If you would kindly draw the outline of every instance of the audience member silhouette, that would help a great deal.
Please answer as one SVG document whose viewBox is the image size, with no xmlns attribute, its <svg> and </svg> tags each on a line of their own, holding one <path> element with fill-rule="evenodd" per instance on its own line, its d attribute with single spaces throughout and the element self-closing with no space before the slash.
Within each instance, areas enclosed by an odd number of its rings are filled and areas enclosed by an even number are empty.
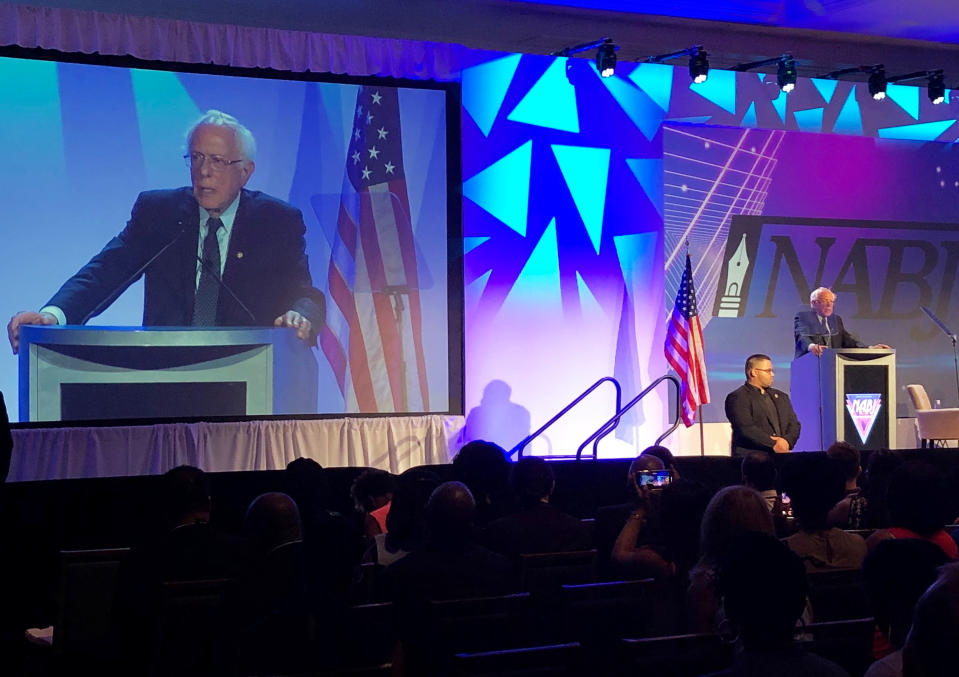
<svg viewBox="0 0 959 677">
<path fill-rule="evenodd" d="M 843 529 L 861 529 L 865 518 L 868 502 L 858 482 L 862 472 L 860 452 L 850 444 L 844 441 L 836 441 L 826 451 L 826 456 L 841 469 L 845 478 L 845 496 L 831 509 L 828 519 L 829 524 Z"/>
<path fill-rule="evenodd" d="M 388 566 L 413 551 L 422 548 L 426 541 L 425 507 L 432 493 L 442 483 L 436 473 L 425 468 L 412 468 L 397 476 L 390 512 L 387 518 L 387 533 L 376 535 L 374 543 L 367 551 L 364 560 L 383 566 Z"/>
<path fill-rule="evenodd" d="M 476 504 L 475 524 L 480 528 L 509 513 L 512 507 L 508 485 L 510 462 L 504 449 L 496 444 L 481 440 L 474 440 L 463 446 L 453 460 L 451 478 L 466 485 L 473 496 Z"/>
<path fill-rule="evenodd" d="M 889 484 L 886 496 L 890 524 L 887 528 L 875 530 L 866 543 L 871 548 L 884 539 L 919 538 L 932 542 L 942 549 L 950 561 L 959 558 L 956 544 L 942 527 L 948 520 L 945 494 L 956 489 L 945 486 L 942 476 L 936 467 L 920 461 L 908 461 L 898 469 L 895 480 Z"/>
<path fill-rule="evenodd" d="M 189 466 L 178 466 L 165 473 L 159 482 L 158 505 L 163 526 L 158 533 L 147 533 L 143 542 L 134 546 L 121 565 L 114 604 L 114 623 L 122 658 L 133 671 L 149 659 L 148 652 L 162 601 L 162 586 L 164 582 L 227 578 L 237 574 L 241 560 L 239 544 L 218 533 L 210 524 L 211 502 L 208 478 L 202 470 Z"/>
<path fill-rule="evenodd" d="M 876 529 L 891 526 L 886 501 L 888 487 L 896 478 L 897 471 L 905 461 L 899 452 L 882 449 L 870 454 L 863 480 L 863 487 L 862 494 L 866 504 L 860 527 L 864 529 Z"/>
<path fill-rule="evenodd" d="M 641 452 L 640 456 L 654 456 L 661 460 L 665 469 L 671 470 L 673 480 L 681 478 L 675 463 L 675 458 L 671 451 L 666 447 L 658 445 L 654 445 L 648 447 Z"/>
<path fill-rule="evenodd" d="M 845 480 L 842 470 L 823 454 L 801 454 L 790 457 L 782 467 L 782 485 L 784 493 L 789 495 L 799 528 L 798 532 L 784 540 L 788 547 L 800 557 L 810 572 L 832 569 L 859 568 L 866 554 L 866 544 L 861 536 L 828 525 L 829 510 L 843 497 Z"/>
<path fill-rule="evenodd" d="M 713 677 L 751 677 L 773 675 L 780 677 L 848 677 L 848 673 L 832 662 L 807 652 L 793 639 L 796 623 L 805 609 L 807 589 L 804 565 L 786 546 L 772 535 L 750 531 L 739 535 L 732 543 L 720 562 L 717 578 L 717 588 L 722 604 L 723 620 L 719 631 L 737 644 L 736 663 L 729 669 L 716 673 Z"/>
<path fill-rule="evenodd" d="M 589 550 L 592 546 L 592 537 L 589 529 L 579 520 L 567 514 L 550 504 L 550 499 L 555 487 L 555 479 L 548 463 L 540 457 L 523 457 L 511 469 L 510 483 L 514 494 L 520 505 L 520 511 L 491 522 L 483 534 L 482 541 L 492 550 L 511 556 L 527 553 L 538 553 Z"/>
<path fill-rule="evenodd" d="M 8 474 L 13 447 L 13 443 L 8 416 L 2 392 L 0 392 L 0 500 L 3 495 L 3 490 L 2 486 L 5 482 Z"/>
<path fill-rule="evenodd" d="M 771 455 L 764 452 L 751 452 L 743 457 L 741 468 L 742 484 L 757 491 L 762 497 L 772 514 L 777 508 L 781 510 L 781 497 L 776 488 L 776 483 L 778 475 L 776 465 Z"/>
<path fill-rule="evenodd" d="M 364 535 L 369 542 L 378 534 L 387 532 L 386 522 L 395 486 L 395 477 L 390 473 L 381 469 L 370 468 L 359 474 L 354 481 L 351 490 L 356 510 L 362 518 Z"/>
<path fill-rule="evenodd" d="M 333 503 L 326 471 L 320 464 L 313 459 L 302 457 L 290 462 L 283 473 L 282 484 L 285 493 L 293 500 L 299 511 L 302 529 L 304 557 L 314 569 L 312 577 L 323 590 L 322 594 L 329 595 L 332 599 L 346 599 L 352 579 L 352 570 L 365 548 L 365 540 L 355 524 L 340 513 L 330 509 Z"/>
<path fill-rule="evenodd" d="M 916 604 L 912 625 L 903 648 L 903 677 L 953 677 L 957 672 L 955 649 L 959 644 L 959 564 L 953 563 L 941 568 L 937 579 L 926 591 Z"/>
<path fill-rule="evenodd" d="M 276 491 L 257 496 L 251 503 L 244 518 L 243 530 L 248 550 L 247 564 L 236 586 L 227 593 L 223 603 L 223 638 L 220 653 L 228 671 L 255 674 L 266 672 L 288 672 L 304 669 L 309 663 L 311 634 L 322 638 L 324 633 L 310 633 L 311 619 L 322 618 L 330 611 L 319 606 L 328 600 L 317 599 L 313 574 L 303 556 L 301 523 L 298 507 L 288 495 Z"/>
<path fill-rule="evenodd" d="M 867 555 L 862 568 L 871 607 L 880 633 L 885 645 L 879 652 L 873 650 L 879 659 L 867 672 L 865 677 L 902 676 L 902 648 L 911 625 L 915 605 L 924 592 L 936 579 L 939 567 L 948 562 L 944 553 L 935 544 L 918 539 L 898 540 L 887 540 L 880 543 Z"/>
<path fill-rule="evenodd" d="M 773 520 L 761 495 L 751 488 L 743 486 L 729 486 L 718 491 L 710 500 L 703 515 L 699 541 L 700 551 L 699 558 L 689 575 L 689 587 L 687 591 L 687 624 L 691 632 L 712 632 L 717 628 L 720 604 L 716 588 L 716 576 L 720 561 L 732 544 L 741 534 L 751 531 L 774 535 Z M 764 457 L 770 457 L 764 452 L 758 452 Z"/>
<path fill-rule="evenodd" d="M 427 540 L 425 546 L 408 554 L 385 569 L 381 577 L 387 595 L 394 603 L 398 633 L 403 646 L 402 659 L 408 674 L 434 674 L 426 665 L 431 657 L 430 646 L 428 601 L 497 595 L 513 591 L 515 574 L 508 558 L 475 544 L 472 536 L 476 504 L 468 488 L 461 482 L 450 481 L 439 485 L 432 493 L 426 506 Z"/>
<path fill-rule="evenodd" d="M 658 495 L 651 495 L 640 498 L 636 476 L 643 471 L 654 471 L 666 469 L 662 460 L 656 454 L 641 454 L 629 464 L 622 503 L 598 507 L 594 523 L 594 544 L 597 550 L 598 567 L 602 577 L 607 578 L 614 575 L 611 560 L 613 547 L 623 528 L 632 513 L 642 502 L 646 515 L 646 524 L 640 532 L 640 540 L 632 546 L 658 540 Z"/>
</svg>

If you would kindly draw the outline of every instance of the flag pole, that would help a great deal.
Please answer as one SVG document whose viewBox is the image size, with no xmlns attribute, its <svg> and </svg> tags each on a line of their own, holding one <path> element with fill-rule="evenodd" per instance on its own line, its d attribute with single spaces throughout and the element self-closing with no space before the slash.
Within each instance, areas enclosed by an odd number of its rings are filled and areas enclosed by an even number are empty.
<svg viewBox="0 0 959 677">
<path fill-rule="evenodd" d="M 697 408 L 697 416 L 699 424 L 700 442 L 700 453 L 701 457 L 705 457 L 704 434 L 704 427 L 701 410 L 703 410 L 701 406 Z"/>
</svg>

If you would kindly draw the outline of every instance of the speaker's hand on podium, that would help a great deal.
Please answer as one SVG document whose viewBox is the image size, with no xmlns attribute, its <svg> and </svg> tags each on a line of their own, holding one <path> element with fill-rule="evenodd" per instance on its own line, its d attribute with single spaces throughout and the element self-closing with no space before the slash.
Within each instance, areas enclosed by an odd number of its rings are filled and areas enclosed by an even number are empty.
<svg viewBox="0 0 959 677">
<path fill-rule="evenodd" d="M 13 354 L 17 354 L 19 349 L 19 328 L 23 325 L 54 325 L 58 324 L 58 320 L 53 314 L 45 312 L 21 311 L 13 316 L 7 325 L 8 337 L 12 350 Z"/>
<path fill-rule="evenodd" d="M 818 357 L 820 357 L 826 349 L 826 346 L 817 344 L 813 344 L 809 346 L 809 351 Z"/>
<path fill-rule="evenodd" d="M 891 346 L 881 343 L 877 343 L 879 344 L 870 345 L 869 348 L 872 349 L 891 349 Z"/>
<path fill-rule="evenodd" d="M 290 327 L 296 329 L 298 338 L 312 345 L 314 338 L 312 323 L 304 316 L 295 310 L 290 310 L 276 318 L 274 323 L 276 327 Z"/>
</svg>

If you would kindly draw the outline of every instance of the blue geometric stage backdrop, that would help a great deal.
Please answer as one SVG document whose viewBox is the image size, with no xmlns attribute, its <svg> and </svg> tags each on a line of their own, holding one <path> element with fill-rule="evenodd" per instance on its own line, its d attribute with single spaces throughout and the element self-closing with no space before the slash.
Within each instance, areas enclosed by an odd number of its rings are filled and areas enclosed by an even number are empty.
<svg viewBox="0 0 959 677">
<path fill-rule="evenodd" d="M 886 102 L 873 102 L 864 83 L 801 79 L 792 94 L 781 94 L 772 75 L 711 70 L 707 83 L 693 85 L 682 67 L 620 63 L 614 77 L 603 80 L 589 60 L 513 55 L 480 56 L 463 74 L 463 147 L 466 325 L 466 438 L 491 438 L 509 448 L 598 378 L 615 374 L 629 398 L 667 369 L 662 354 L 665 319 L 675 297 L 688 241 L 704 324 L 712 403 L 703 409 L 706 421 L 723 420 L 722 400 L 742 379 L 742 361 L 751 352 L 769 352 L 777 367 L 777 385 L 788 390 L 788 367 L 792 357 L 792 315 L 815 285 L 834 286 L 839 298 L 837 309 L 866 342 L 887 342 L 898 349 L 900 384 L 923 378 L 948 403 L 957 397 L 946 376 L 947 348 L 920 315 L 919 304 L 934 306 L 946 322 L 959 327 L 953 290 L 959 244 L 954 236 L 959 194 L 959 165 L 952 147 L 959 134 L 955 100 L 933 107 L 922 87 L 890 86 Z M 736 318 L 714 318 L 718 286 L 738 242 L 726 250 L 729 230 L 743 216 L 771 220 L 769 227 L 755 226 L 757 262 L 748 301 Z M 535 453 L 569 453 L 612 412 L 612 393 L 603 386 L 534 446 Z M 668 404 L 664 387 L 601 450 L 602 455 L 630 455 L 664 431 Z M 815 242 L 835 243 L 823 255 Z M 898 241 L 884 249 L 871 240 Z"/>
</svg>

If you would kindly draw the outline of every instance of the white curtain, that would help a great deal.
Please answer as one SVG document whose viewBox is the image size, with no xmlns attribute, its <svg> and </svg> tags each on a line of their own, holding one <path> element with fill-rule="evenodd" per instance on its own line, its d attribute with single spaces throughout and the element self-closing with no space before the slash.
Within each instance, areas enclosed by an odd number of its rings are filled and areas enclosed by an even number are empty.
<svg viewBox="0 0 959 677">
<path fill-rule="evenodd" d="M 286 71 L 385 76 L 416 79 L 458 80 L 464 47 L 452 44 L 364 37 L 206 23 L 66 9 L 0 4 L 0 44 L 89 54 L 126 55 L 148 60 L 269 68 Z"/>
</svg>

